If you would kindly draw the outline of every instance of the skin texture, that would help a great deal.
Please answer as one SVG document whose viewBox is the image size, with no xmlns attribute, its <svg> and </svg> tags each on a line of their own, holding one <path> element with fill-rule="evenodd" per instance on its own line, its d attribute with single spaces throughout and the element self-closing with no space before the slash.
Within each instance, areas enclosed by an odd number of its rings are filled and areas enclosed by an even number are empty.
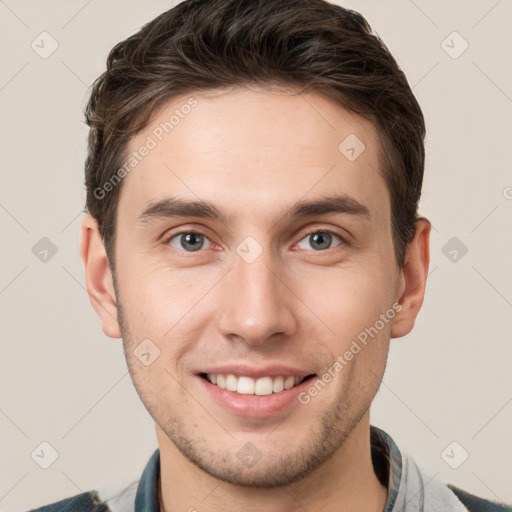
<svg viewBox="0 0 512 512">
<path fill-rule="evenodd" d="M 87 215 L 82 222 L 81 250 L 91 302 L 100 317 L 107 337 L 122 337 L 129 370 L 139 396 L 154 420 L 161 457 L 162 500 L 167 512 L 193 509 L 204 511 L 229 510 L 317 511 L 346 510 L 382 511 L 388 494 L 374 474 L 370 454 L 369 407 L 382 381 L 390 340 L 410 333 L 423 300 L 429 261 L 430 221 L 420 218 L 402 270 L 396 265 L 391 234 L 390 198 L 379 170 L 379 137 L 371 123 L 314 93 L 292 96 L 289 91 L 273 92 L 255 89 L 237 88 L 192 95 L 198 103 L 124 179 L 118 210 L 118 236 L 115 249 L 116 290 L 96 221 Z M 273 363 L 293 366 L 321 376 L 349 347 L 358 334 L 371 326 L 396 303 L 402 308 L 307 405 L 296 401 L 284 411 L 269 418 L 248 418 L 230 413 L 208 397 L 196 373 L 210 364 L 243 363 L 259 367 Z M 232 216 L 224 221 L 192 217 L 158 218 L 141 225 L 136 219 L 151 202 L 168 197 L 211 202 Z M 369 216 L 341 213 L 317 214 L 294 220 L 282 216 L 296 201 L 317 199 L 336 193 L 344 193 L 367 207 Z M 153 130 L 189 100 L 190 95 L 172 99 L 154 116 L 149 126 L 130 141 L 129 152 L 141 147 Z M 364 153 L 351 162 L 337 148 L 350 133 L 365 143 Z M 147 367 L 133 353 L 143 339 L 151 339 L 161 354 Z M 235 251 L 248 235 L 263 249 L 261 255 L 250 264 Z M 202 232 L 204 244 L 200 250 L 186 252 L 178 232 Z M 255 465 L 247 468 L 236 455 L 250 441 L 262 455 Z M 319 250 L 309 234 L 332 232 L 331 245 Z"/>
</svg>

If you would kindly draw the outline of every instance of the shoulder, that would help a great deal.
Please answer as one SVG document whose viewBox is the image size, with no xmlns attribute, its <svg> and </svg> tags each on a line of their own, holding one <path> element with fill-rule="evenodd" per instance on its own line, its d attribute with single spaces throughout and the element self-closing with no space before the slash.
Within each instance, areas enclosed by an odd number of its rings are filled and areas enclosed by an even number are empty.
<svg viewBox="0 0 512 512">
<path fill-rule="evenodd" d="M 101 501 L 97 491 L 92 491 L 88 492 L 85 492 L 69 498 L 31 510 L 30 512 L 111 512 L 110 509 L 106 503 Z"/>
<path fill-rule="evenodd" d="M 470 512 L 512 512 L 512 505 L 504 505 L 506 504 L 491 501 L 478 497 L 459 488 L 452 484 L 447 484 L 447 486 L 457 497 L 468 510 Z"/>
</svg>

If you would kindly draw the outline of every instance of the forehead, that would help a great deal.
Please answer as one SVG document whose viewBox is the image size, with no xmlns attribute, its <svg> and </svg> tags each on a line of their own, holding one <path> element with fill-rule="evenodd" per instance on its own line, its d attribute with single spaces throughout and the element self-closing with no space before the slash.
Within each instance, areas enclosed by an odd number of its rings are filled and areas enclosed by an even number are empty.
<svg viewBox="0 0 512 512">
<path fill-rule="evenodd" d="M 222 203 L 238 215 L 259 213 L 269 215 L 285 204 L 291 204 L 301 198 L 311 199 L 318 195 L 345 193 L 368 205 L 370 210 L 386 215 L 389 210 L 389 198 L 384 181 L 379 171 L 380 151 L 378 135 L 373 124 L 324 97 L 314 93 L 296 95 L 291 91 L 272 92 L 241 88 L 186 95 L 173 98 L 155 113 L 149 125 L 131 140 L 125 156 L 132 159 L 133 166 L 126 175 L 120 202 L 126 212 L 140 212 L 150 203 L 170 195 Z"/>
</svg>

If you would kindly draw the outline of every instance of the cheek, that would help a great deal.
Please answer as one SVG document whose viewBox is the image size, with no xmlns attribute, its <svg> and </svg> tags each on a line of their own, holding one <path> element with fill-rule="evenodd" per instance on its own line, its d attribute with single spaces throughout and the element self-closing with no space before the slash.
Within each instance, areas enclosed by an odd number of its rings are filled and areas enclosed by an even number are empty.
<svg viewBox="0 0 512 512">
<path fill-rule="evenodd" d="M 378 267 L 371 268 L 355 265 L 348 265 L 341 268 L 317 270 L 313 273 L 308 273 L 307 277 L 297 279 L 293 286 L 298 295 L 317 317 L 323 321 L 331 336 L 341 348 L 353 339 L 366 328 L 373 326 L 383 312 L 392 306 L 391 301 L 393 296 L 391 292 L 392 286 L 383 280 L 383 275 Z"/>
<path fill-rule="evenodd" d="M 126 262 L 119 275 L 124 277 L 120 283 L 120 291 L 123 298 L 123 304 L 131 329 L 140 335 L 161 340 L 171 335 L 175 326 L 179 327 L 184 319 L 189 315 L 193 316 L 196 312 L 201 299 L 216 282 L 215 276 L 196 269 L 171 269 L 160 264 L 152 264 L 142 259 Z"/>
</svg>

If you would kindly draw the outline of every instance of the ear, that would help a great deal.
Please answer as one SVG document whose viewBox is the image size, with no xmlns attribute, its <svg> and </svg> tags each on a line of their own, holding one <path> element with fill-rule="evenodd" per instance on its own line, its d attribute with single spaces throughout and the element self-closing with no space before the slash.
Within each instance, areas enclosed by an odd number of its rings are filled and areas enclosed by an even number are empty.
<svg viewBox="0 0 512 512">
<path fill-rule="evenodd" d="M 90 301 L 92 305 L 102 322 L 102 328 L 104 333 L 111 338 L 121 338 L 121 330 L 118 321 L 116 299 L 112 276 L 108 259 L 96 220 L 89 214 L 82 220 L 81 226 L 80 249 L 80 255 L 85 267 L 85 275 L 86 285 Z"/>
<path fill-rule="evenodd" d="M 400 304 L 401 309 L 396 315 L 394 319 L 391 331 L 391 338 L 398 338 L 407 335 L 412 329 L 422 304 L 424 297 L 430 257 L 429 242 L 430 238 L 431 224 L 428 219 L 421 217 L 416 223 L 416 227 L 415 236 L 408 245 L 405 259 L 404 266 L 400 273 L 400 291 L 396 301 Z"/>
</svg>

